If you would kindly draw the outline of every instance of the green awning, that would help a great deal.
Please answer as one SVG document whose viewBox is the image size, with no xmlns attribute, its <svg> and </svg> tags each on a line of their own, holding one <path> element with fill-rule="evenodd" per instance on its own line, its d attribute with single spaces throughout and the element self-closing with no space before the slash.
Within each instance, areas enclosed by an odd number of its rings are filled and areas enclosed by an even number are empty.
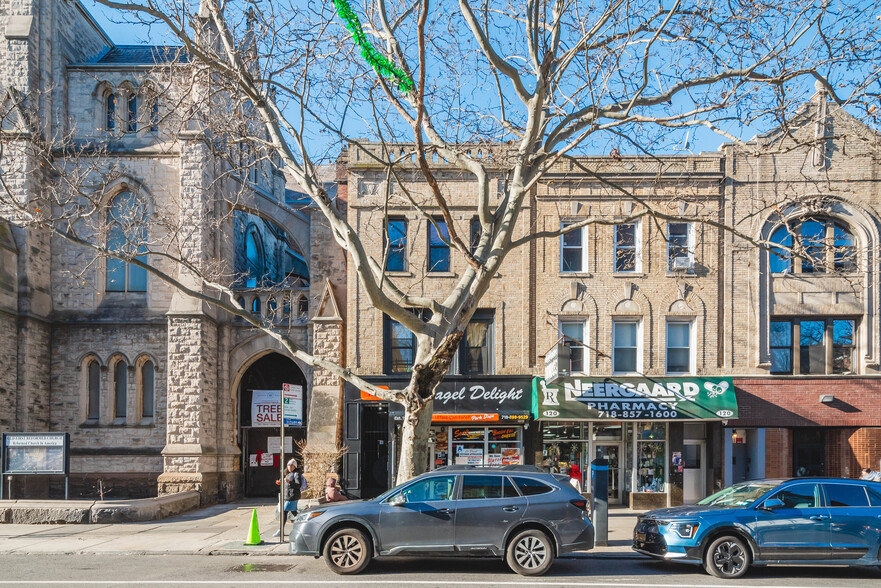
<svg viewBox="0 0 881 588">
<path fill-rule="evenodd" d="M 738 419 L 738 411 L 732 378 L 709 378 L 691 377 L 669 378 L 632 378 L 618 377 L 596 378 L 568 378 L 552 386 L 546 386 L 542 377 L 533 379 L 532 409 L 534 418 L 540 420 L 602 419 L 611 420 L 687 420 L 692 419 L 711 420 Z"/>
</svg>

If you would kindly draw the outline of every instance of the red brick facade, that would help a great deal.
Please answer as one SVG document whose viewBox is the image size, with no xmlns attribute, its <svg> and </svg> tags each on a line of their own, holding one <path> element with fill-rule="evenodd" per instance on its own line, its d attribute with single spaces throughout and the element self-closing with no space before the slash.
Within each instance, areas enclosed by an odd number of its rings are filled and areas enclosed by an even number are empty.
<svg viewBox="0 0 881 588">
<path fill-rule="evenodd" d="M 765 477 L 770 478 L 784 478 L 792 475 L 791 468 L 791 433 L 788 429 L 782 428 L 770 428 L 765 430 Z"/>
<path fill-rule="evenodd" d="M 837 427 L 881 427 L 881 378 L 821 378 L 775 377 L 734 379 L 739 411 L 739 418 L 730 422 L 729 427 L 797 427 L 814 426 Z M 819 399 L 822 394 L 833 394 L 834 402 L 822 404 Z"/>
<path fill-rule="evenodd" d="M 729 422 L 730 427 L 744 428 L 765 427 L 765 476 L 770 478 L 793 476 L 793 427 L 822 427 L 825 450 L 825 475 L 853 478 L 858 477 L 863 467 L 879 470 L 881 459 L 881 379 L 871 378 L 777 378 L 771 379 L 734 379 L 738 401 L 739 419 Z M 834 401 L 826 403 L 820 402 L 820 395 L 833 394 Z"/>
</svg>

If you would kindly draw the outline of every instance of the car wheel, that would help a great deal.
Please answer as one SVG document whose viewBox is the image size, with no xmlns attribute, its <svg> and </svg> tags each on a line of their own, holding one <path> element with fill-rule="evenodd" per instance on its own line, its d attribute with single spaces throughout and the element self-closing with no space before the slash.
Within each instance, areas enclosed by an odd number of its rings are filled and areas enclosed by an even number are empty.
<svg viewBox="0 0 881 588">
<path fill-rule="evenodd" d="M 719 578 L 730 579 L 738 578 L 745 574 L 749 566 L 750 555 L 742 539 L 732 536 L 723 536 L 712 542 L 704 555 L 704 568 L 710 574 Z"/>
<path fill-rule="evenodd" d="M 526 530 L 519 533 L 510 541 L 506 553 L 506 562 L 512 570 L 521 575 L 528 576 L 534 576 L 541 575 L 547 572 L 553 563 L 554 556 L 551 542 L 546 534 L 537 530 Z"/>
<path fill-rule="evenodd" d="M 345 528 L 336 531 L 329 537 L 324 546 L 324 558 L 329 568 L 337 574 L 356 574 L 362 572 L 368 565 L 372 558 L 370 542 L 362 531 L 352 528 Z"/>
</svg>

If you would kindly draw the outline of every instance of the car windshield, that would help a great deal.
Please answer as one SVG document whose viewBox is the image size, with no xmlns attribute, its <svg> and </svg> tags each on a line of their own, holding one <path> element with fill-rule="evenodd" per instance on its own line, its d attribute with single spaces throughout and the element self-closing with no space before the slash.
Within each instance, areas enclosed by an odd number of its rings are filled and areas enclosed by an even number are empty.
<svg viewBox="0 0 881 588">
<path fill-rule="evenodd" d="M 412 480 L 408 480 L 408 481 L 398 485 L 377 496 L 374 500 L 382 501 L 390 497 L 395 494 L 401 489 L 412 482 Z"/>
<path fill-rule="evenodd" d="M 776 484 L 760 483 L 745 483 L 731 486 L 720 491 L 698 502 L 699 505 L 706 505 L 733 508 L 746 506 L 752 503 L 777 486 Z"/>
</svg>

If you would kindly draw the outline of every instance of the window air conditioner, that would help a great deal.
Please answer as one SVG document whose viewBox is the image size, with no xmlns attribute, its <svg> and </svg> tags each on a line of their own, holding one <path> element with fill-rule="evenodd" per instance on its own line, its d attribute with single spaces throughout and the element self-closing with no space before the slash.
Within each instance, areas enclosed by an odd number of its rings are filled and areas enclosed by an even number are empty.
<svg viewBox="0 0 881 588">
<path fill-rule="evenodd" d="M 677 272 L 687 272 L 693 270 L 693 262 L 690 256 L 678 256 L 673 259 L 672 271 Z"/>
</svg>

